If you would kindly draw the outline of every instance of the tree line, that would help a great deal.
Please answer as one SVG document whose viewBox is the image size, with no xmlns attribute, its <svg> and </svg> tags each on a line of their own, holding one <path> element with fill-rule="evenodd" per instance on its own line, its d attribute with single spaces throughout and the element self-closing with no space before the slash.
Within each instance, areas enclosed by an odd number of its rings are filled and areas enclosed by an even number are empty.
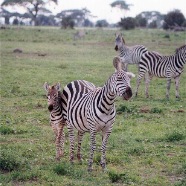
<svg viewBox="0 0 186 186">
<path fill-rule="evenodd" d="M 27 24 L 36 26 L 40 25 L 42 26 L 46 25 L 53 26 L 60 26 L 65 29 L 68 28 L 72 28 L 72 30 L 75 26 L 82 27 L 94 27 L 92 26 L 101 27 L 119 27 L 126 30 L 133 29 L 137 27 L 147 28 L 155 28 L 172 29 L 185 30 L 186 24 L 186 20 L 183 14 L 180 10 L 175 10 L 171 11 L 164 15 L 157 11 L 146 11 L 142 12 L 135 17 L 123 17 L 118 23 L 114 24 L 110 24 L 105 20 L 98 20 L 95 24 L 89 20 L 94 17 L 89 10 L 85 8 L 79 9 L 64 10 L 57 14 L 58 15 L 53 15 L 51 11 L 45 8 L 46 5 L 50 3 L 57 4 L 57 0 L 4 0 L 1 5 L 0 14 L 5 20 L 5 24 L 10 24 L 10 19 L 13 18 L 12 24 L 17 25 L 24 25 L 27 19 Z M 119 8 L 120 10 L 129 11 L 132 4 L 128 4 L 123 0 L 117 0 L 109 5 L 113 8 Z M 4 8 L 8 6 L 17 6 L 24 7 L 27 13 L 22 14 L 17 12 L 11 13 Z"/>
</svg>

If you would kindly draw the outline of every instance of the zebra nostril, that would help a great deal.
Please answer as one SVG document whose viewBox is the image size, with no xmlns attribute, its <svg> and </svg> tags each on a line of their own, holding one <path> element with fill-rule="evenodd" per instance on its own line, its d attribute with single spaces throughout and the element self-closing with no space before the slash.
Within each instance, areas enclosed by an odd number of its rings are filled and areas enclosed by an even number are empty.
<svg viewBox="0 0 186 186">
<path fill-rule="evenodd" d="M 48 108 L 49 111 L 52 111 L 53 109 L 53 105 L 49 105 Z"/>
<path fill-rule="evenodd" d="M 116 44 L 115 49 L 117 52 L 118 50 L 118 46 Z"/>
<path fill-rule="evenodd" d="M 125 92 L 123 96 L 124 99 L 127 100 L 132 97 L 132 89 L 129 87 L 127 87 Z"/>
</svg>

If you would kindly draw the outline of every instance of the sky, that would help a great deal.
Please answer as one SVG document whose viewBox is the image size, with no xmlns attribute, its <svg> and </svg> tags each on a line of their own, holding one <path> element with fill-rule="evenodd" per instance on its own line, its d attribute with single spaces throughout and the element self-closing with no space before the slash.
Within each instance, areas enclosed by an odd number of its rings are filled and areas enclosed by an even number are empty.
<svg viewBox="0 0 186 186">
<path fill-rule="evenodd" d="M 61 10 L 72 9 L 79 9 L 87 7 L 86 8 L 93 14 L 91 15 L 98 16 L 93 20 L 98 20 L 105 19 L 110 23 L 115 23 L 121 20 L 119 19 L 121 18 L 131 16 L 131 17 L 135 17 L 135 16 L 143 11 L 158 11 L 163 14 L 167 14 L 170 11 L 177 9 L 181 10 L 181 11 L 184 15 L 186 18 L 186 1 L 184 0 L 126 0 L 125 2 L 128 4 L 133 4 L 133 6 L 130 6 L 130 10 L 128 11 L 121 11 L 120 9 L 116 8 L 111 8 L 110 4 L 116 0 L 58 0 L 58 6 L 52 11 L 56 12 L 60 12 Z"/>
<path fill-rule="evenodd" d="M 95 18 L 91 19 L 91 20 L 95 22 L 95 21 L 105 19 L 110 23 L 116 23 L 121 20 L 120 19 L 120 18 L 127 17 L 129 16 L 134 17 L 138 14 L 144 11 L 158 11 L 163 14 L 167 14 L 168 12 L 173 10 L 175 9 L 179 9 L 184 15 L 186 18 L 186 1 L 184 0 L 126 0 L 124 1 L 128 4 L 132 4 L 129 11 L 124 11 L 117 8 L 111 8 L 110 4 L 116 0 L 58 0 L 58 5 L 54 5 L 52 2 L 48 7 L 54 14 L 58 13 L 64 10 L 73 9 L 78 9 L 87 8 Z M 0 0 L 0 5 L 3 1 L 4 0 Z"/>
</svg>

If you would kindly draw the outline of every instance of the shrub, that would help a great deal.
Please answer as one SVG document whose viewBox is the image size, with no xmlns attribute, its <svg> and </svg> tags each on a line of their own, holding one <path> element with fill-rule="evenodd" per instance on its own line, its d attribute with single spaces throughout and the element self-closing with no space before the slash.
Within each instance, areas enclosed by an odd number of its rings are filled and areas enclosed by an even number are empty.
<svg viewBox="0 0 186 186">
<path fill-rule="evenodd" d="M 136 24 L 135 19 L 136 18 L 129 17 L 122 19 L 121 17 L 121 21 L 117 24 L 123 29 L 130 30 L 130 29 L 134 29 Z"/>
<path fill-rule="evenodd" d="M 118 182 L 127 183 L 125 184 L 130 184 L 131 180 L 132 181 L 130 177 L 125 173 L 117 173 L 114 171 L 109 171 L 108 173 L 109 179 L 110 179 L 112 183 Z"/>
<path fill-rule="evenodd" d="M 173 131 L 172 133 L 168 134 L 166 134 L 166 138 L 165 136 L 166 141 L 171 142 L 183 140 L 185 137 L 183 134 L 177 131 Z"/>
<path fill-rule="evenodd" d="M 12 151 L 7 149 L 1 149 L 0 158 L 0 169 L 4 171 L 11 171 L 19 169 L 22 165 L 22 159 Z"/>
<path fill-rule="evenodd" d="M 14 134 L 14 130 L 9 127 L 5 125 L 1 125 L 3 126 L 0 126 L 0 133 L 4 135 L 9 134 Z"/>
<path fill-rule="evenodd" d="M 172 11 L 165 15 L 164 19 L 163 28 L 164 29 L 174 29 L 175 25 L 182 26 L 184 24 L 185 20 L 185 18 L 183 14 L 178 10 L 173 10 L 175 11 Z"/>
</svg>

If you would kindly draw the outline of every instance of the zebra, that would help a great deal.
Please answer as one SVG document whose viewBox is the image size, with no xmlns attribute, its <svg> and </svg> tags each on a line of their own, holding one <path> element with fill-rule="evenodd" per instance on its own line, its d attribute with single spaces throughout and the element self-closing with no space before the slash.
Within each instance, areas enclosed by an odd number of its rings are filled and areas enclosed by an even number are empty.
<svg viewBox="0 0 186 186">
<path fill-rule="evenodd" d="M 122 35 L 123 34 L 119 34 L 117 35 L 116 33 L 115 37 L 116 35 L 115 44 L 115 50 L 118 51 L 119 51 L 119 57 L 120 57 L 122 62 L 125 64 L 125 69 L 123 70 L 127 71 L 128 65 L 129 64 L 136 64 L 138 65 L 141 58 L 143 54 L 147 52 L 148 51 L 146 47 L 142 45 L 137 45 L 129 47 L 125 44 L 125 41 Z"/>
<path fill-rule="evenodd" d="M 118 55 L 121 60 L 123 64 L 123 70 L 127 71 L 128 69 L 128 64 L 137 64 L 138 70 L 138 74 L 139 72 L 139 63 L 143 55 L 148 52 L 147 48 L 145 46 L 141 45 L 136 45 L 129 47 L 125 44 L 125 41 L 122 35 L 123 34 L 115 34 L 116 38 L 115 39 L 115 50 L 118 51 L 119 51 L 119 55 Z M 145 92 L 147 98 L 148 96 L 148 92 L 147 87 L 149 80 L 148 76 L 147 75 L 144 77 L 145 85 L 146 85 Z"/>
<path fill-rule="evenodd" d="M 176 48 L 175 54 L 169 56 L 165 56 L 152 52 L 148 52 L 143 55 L 140 61 L 139 66 L 139 74 L 137 80 L 137 85 L 136 89 L 135 94 L 137 97 L 138 90 L 140 83 L 141 79 L 147 71 L 149 74 L 149 81 L 147 85 L 147 90 L 148 92 L 148 87 L 151 79 L 154 76 L 161 78 L 167 78 L 167 84 L 166 97 L 169 98 L 169 94 L 171 82 L 171 78 L 175 78 L 176 94 L 175 92 L 176 98 L 180 98 L 179 91 L 179 82 L 180 76 L 183 71 L 184 67 L 184 65 L 186 62 L 186 45 L 184 45 L 177 49 Z"/>
<path fill-rule="evenodd" d="M 51 87 L 46 81 L 43 86 L 47 93 L 46 95 L 48 100 L 48 109 L 50 112 L 50 123 L 54 132 L 55 136 L 56 152 L 56 159 L 60 161 L 60 157 L 62 157 L 64 152 L 64 143 L 65 137 L 63 129 L 65 125 L 65 123 L 62 116 L 62 99 L 60 89 L 60 83 L 57 83 Z"/>
<path fill-rule="evenodd" d="M 83 136 L 85 132 L 90 132 L 90 155 L 88 163 L 88 171 L 92 171 L 93 157 L 94 152 L 96 147 L 96 143 L 95 138 L 97 132 L 102 131 L 102 146 L 101 150 L 102 152 L 101 161 L 101 165 L 104 171 L 106 168 L 106 145 L 109 137 L 111 133 L 114 122 L 115 121 L 116 111 L 114 102 L 117 96 L 121 96 L 124 100 L 128 100 L 132 95 L 132 90 L 130 84 L 130 78 L 134 76 L 134 73 L 124 72 L 121 68 L 121 63 L 119 58 L 115 57 L 113 60 L 113 64 L 116 69 L 116 71 L 107 81 L 103 87 L 96 87 L 91 83 L 84 80 L 79 80 L 73 81 L 65 86 L 62 93 L 62 105 L 63 109 L 62 111 L 64 120 L 66 122 L 69 135 L 70 145 L 70 162 L 74 162 L 74 141 L 75 143 L 74 134 L 74 129 L 78 129 L 78 141 L 77 158 L 81 163 L 81 145 Z"/>
</svg>

